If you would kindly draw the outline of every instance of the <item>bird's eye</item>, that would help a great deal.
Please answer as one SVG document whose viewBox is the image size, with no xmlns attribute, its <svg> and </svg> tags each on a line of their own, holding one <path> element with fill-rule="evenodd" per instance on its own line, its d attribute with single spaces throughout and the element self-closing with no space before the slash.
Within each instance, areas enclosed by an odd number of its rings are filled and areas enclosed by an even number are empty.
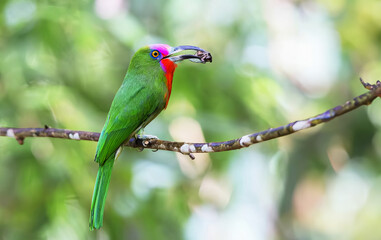
<svg viewBox="0 0 381 240">
<path fill-rule="evenodd" d="M 156 59 L 157 58 L 158 58 L 160 54 L 159 55 L 159 51 L 155 50 L 151 52 L 151 56 Z"/>
</svg>

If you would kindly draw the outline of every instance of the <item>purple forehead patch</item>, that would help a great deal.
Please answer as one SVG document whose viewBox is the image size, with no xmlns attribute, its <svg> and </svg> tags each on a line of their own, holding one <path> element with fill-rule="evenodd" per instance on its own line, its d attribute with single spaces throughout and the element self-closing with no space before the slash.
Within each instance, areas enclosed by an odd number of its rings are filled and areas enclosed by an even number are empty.
<svg viewBox="0 0 381 240">
<path fill-rule="evenodd" d="M 164 44 L 153 44 L 149 45 L 149 47 L 151 50 L 157 50 L 164 56 L 168 55 L 169 53 L 169 49 L 172 48 L 168 45 Z"/>
</svg>

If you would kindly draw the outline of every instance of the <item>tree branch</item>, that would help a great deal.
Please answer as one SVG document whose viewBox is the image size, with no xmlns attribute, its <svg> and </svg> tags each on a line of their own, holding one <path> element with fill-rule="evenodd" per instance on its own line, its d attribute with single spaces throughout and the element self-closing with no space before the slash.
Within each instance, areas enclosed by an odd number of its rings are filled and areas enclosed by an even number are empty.
<svg viewBox="0 0 381 240">
<path fill-rule="evenodd" d="M 306 129 L 331 120 L 337 117 L 353 110 L 363 105 L 370 105 L 374 99 L 381 96 L 381 82 L 379 81 L 373 85 L 365 82 L 360 78 L 361 83 L 369 91 L 349 101 L 342 105 L 337 106 L 313 117 L 303 120 L 296 121 L 276 128 L 271 128 L 267 130 L 243 136 L 239 138 L 222 142 L 198 143 L 174 142 L 156 139 L 139 139 L 132 138 L 123 145 L 135 148 L 147 148 L 151 149 L 172 151 L 190 155 L 191 158 L 194 158 L 192 153 L 205 153 L 226 151 L 240 149 L 261 142 L 288 135 L 298 131 Z M 83 140 L 98 141 L 100 134 L 95 132 L 79 131 L 60 129 L 56 129 L 45 126 L 45 128 L 0 128 L 0 136 L 13 137 L 22 145 L 25 137 L 44 137 L 59 138 L 79 140 Z"/>
</svg>

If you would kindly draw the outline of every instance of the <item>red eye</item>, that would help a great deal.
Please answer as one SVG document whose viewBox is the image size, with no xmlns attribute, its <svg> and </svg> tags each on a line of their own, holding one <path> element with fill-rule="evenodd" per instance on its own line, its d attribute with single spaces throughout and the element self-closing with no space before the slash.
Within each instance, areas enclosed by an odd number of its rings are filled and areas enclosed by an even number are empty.
<svg viewBox="0 0 381 240">
<path fill-rule="evenodd" d="M 155 50 L 151 52 L 151 56 L 154 58 L 157 58 L 159 56 L 159 52 L 156 50 Z"/>
</svg>

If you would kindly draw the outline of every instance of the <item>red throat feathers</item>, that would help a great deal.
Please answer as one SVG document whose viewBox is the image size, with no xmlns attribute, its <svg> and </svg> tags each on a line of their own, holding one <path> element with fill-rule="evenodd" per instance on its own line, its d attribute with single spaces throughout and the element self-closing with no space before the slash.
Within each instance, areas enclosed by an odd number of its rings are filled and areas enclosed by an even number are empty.
<svg viewBox="0 0 381 240">
<path fill-rule="evenodd" d="M 169 99 L 171 94 L 172 85 L 173 77 L 174 72 L 177 66 L 178 65 L 168 59 L 162 59 L 160 62 L 161 66 L 163 70 L 167 81 L 166 80 L 166 85 L 168 90 L 168 94 L 165 94 L 164 98 L 166 102 L 165 107 L 166 108 L 168 104 Z"/>
</svg>

